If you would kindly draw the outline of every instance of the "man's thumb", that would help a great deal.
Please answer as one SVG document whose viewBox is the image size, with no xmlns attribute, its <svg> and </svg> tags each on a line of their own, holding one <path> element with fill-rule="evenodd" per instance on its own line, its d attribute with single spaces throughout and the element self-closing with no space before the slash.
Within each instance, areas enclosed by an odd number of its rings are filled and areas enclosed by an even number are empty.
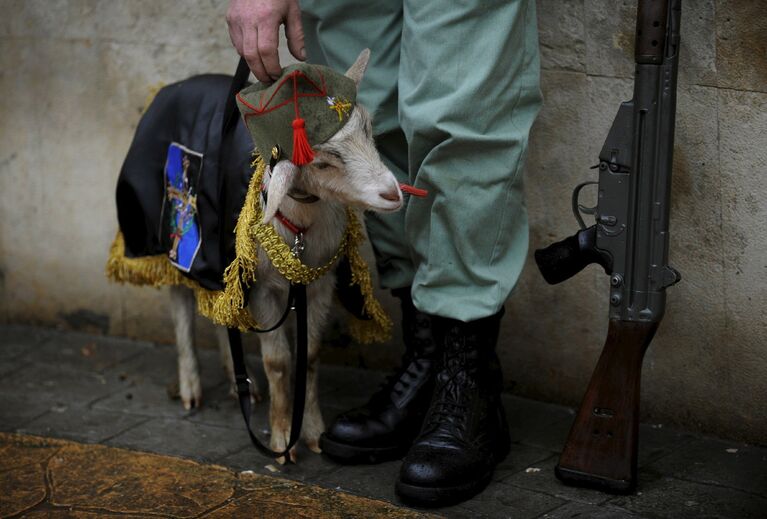
<svg viewBox="0 0 767 519">
<path fill-rule="evenodd" d="M 288 47 L 289 50 L 295 58 L 303 61 L 307 59 L 304 46 L 304 34 L 301 19 L 301 12 L 299 7 L 296 5 L 289 10 L 285 24 L 285 29 Z"/>
</svg>

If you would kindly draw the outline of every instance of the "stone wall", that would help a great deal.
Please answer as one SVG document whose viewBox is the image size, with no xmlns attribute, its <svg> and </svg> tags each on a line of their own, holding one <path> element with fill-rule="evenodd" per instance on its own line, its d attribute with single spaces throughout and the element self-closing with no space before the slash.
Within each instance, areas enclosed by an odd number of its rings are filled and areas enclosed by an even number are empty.
<svg viewBox="0 0 767 519">
<path fill-rule="evenodd" d="M 116 176 L 149 92 L 161 85 L 200 72 L 232 72 L 237 60 L 230 47 L 224 21 L 225 1 L 75 0 L 0 0 L 0 320 L 33 323 L 170 342 L 172 333 L 162 291 L 109 285 L 101 273 L 116 226 L 113 195 Z M 685 0 L 672 208 L 671 264 L 683 273 L 683 282 L 669 290 L 667 315 L 646 358 L 643 381 L 644 418 L 767 443 L 767 277 L 767 188 L 761 180 L 767 165 L 767 21 L 759 0 Z M 576 226 L 569 209 L 570 190 L 577 182 L 594 177 L 590 170 L 619 103 L 631 95 L 634 2 L 540 0 L 539 11 L 545 104 L 534 131 L 527 174 L 533 249 L 575 232 Z M 547 287 L 531 262 L 507 307 L 501 350 L 508 388 L 520 394 L 574 405 L 579 400 L 602 345 L 607 325 L 607 279 L 595 266 L 560 287 Z M 400 351 L 394 344 L 361 348 L 351 345 L 334 328 L 324 355 L 325 361 L 384 368 L 394 363 Z M 201 344 L 213 344 L 210 325 L 200 322 Z M 392 300 L 383 295 L 394 315 L 398 312 Z"/>
</svg>

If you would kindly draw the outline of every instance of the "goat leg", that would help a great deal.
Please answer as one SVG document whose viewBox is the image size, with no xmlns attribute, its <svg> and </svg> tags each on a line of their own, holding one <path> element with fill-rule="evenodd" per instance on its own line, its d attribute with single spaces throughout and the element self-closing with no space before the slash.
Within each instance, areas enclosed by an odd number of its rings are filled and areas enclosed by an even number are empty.
<svg viewBox="0 0 767 519">
<path fill-rule="evenodd" d="M 171 313 L 175 332 L 178 357 L 178 369 L 179 391 L 183 406 L 187 410 L 200 407 L 202 400 L 202 391 L 197 357 L 195 347 L 194 338 L 195 302 L 193 291 L 187 287 L 173 286 L 170 288 L 171 304 Z"/>
</svg>

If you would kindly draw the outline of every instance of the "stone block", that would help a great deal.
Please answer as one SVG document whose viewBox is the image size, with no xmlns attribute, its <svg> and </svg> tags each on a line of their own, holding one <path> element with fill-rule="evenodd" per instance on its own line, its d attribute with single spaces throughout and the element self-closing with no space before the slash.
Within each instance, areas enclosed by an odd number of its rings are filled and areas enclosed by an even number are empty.
<svg viewBox="0 0 767 519">
<path fill-rule="evenodd" d="M 762 346 L 767 340 L 767 263 L 764 259 L 767 255 L 767 184 L 761 181 L 758 172 L 767 170 L 767 95 L 762 93 L 719 90 L 719 150 L 721 163 L 722 201 L 722 244 L 724 291 L 722 299 L 724 318 L 723 335 L 718 343 L 727 347 L 715 349 L 722 375 L 717 378 L 717 394 L 726 393 L 729 397 L 722 402 L 718 417 L 732 426 L 732 435 L 737 438 L 764 438 L 764 432 L 767 428 L 767 378 L 759 375 L 764 359 Z M 743 394 L 749 394 L 750 398 L 743 398 Z"/>
<path fill-rule="evenodd" d="M 109 40 L 125 44 L 139 44 L 150 41 L 166 45 L 184 46 L 191 42 L 198 42 L 202 44 L 222 46 L 230 45 L 224 17 L 227 5 L 200 1 L 186 2 L 176 0 L 162 4 L 148 0 L 141 0 L 129 2 L 101 2 L 97 0 L 81 0 L 50 2 L 44 0 L 22 1 L 4 1 L 6 12 L 14 11 L 14 15 L 6 27 L 7 34 L 17 37 L 47 38 L 89 40 Z"/>
<path fill-rule="evenodd" d="M 584 0 L 584 7 L 586 54 L 586 71 L 590 75 L 628 78 L 633 77 L 634 65 L 634 47 L 636 16 L 636 0 L 623 0 L 619 2 L 613 2 L 606 0 Z"/>
<path fill-rule="evenodd" d="M 586 47 L 584 39 L 584 1 L 558 2 L 554 0 L 543 0 L 537 2 L 537 10 L 540 48 L 541 54 L 541 68 L 547 70 L 560 70 L 579 72 L 585 72 L 585 63 Z"/>
<path fill-rule="evenodd" d="M 681 38 L 679 65 L 679 82 L 682 88 L 688 85 L 702 85 L 715 86 L 717 79 L 717 22 L 719 15 L 715 0 L 686 0 L 682 1 Z"/>
<path fill-rule="evenodd" d="M 764 4 L 759 0 L 716 0 L 716 24 L 717 48 L 716 63 L 718 85 L 725 88 L 763 92 L 767 92 L 767 20 L 764 16 Z"/>
</svg>

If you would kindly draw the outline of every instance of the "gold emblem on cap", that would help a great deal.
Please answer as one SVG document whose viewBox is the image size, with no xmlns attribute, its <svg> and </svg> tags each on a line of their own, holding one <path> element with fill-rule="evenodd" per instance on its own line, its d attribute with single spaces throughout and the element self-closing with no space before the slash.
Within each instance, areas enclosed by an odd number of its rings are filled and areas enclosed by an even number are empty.
<svg viewBox="0 0 767 519">
<path fill-rule="evenodd" d="M 281 152 L 279 146 L 275 145 L 272 149 L 271 151 L 271 155 L 274 160 L 278 160 L 281 156 Z"/>
</svg>

